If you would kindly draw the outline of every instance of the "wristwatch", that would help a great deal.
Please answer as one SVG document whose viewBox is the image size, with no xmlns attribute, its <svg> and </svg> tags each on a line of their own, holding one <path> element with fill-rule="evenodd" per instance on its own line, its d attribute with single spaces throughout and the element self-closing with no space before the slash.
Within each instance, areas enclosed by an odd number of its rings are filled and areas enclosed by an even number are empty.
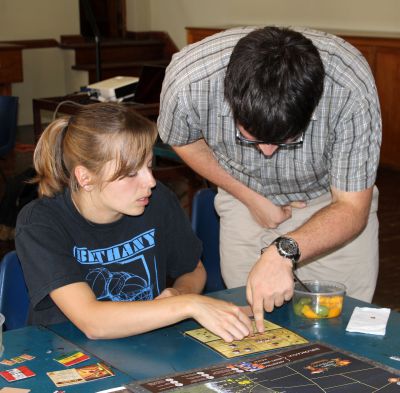
<svg viewBox="0 0 400 393">
<path fill-rule="evenodd" d="M 279 254 L 282 256 L 291 260 L 293 265 L 293 268 L 295 268 L 298 261 L 299 261 L 301 254 L 297 242 L 293 239 L 289 237 L 281 236 L 276 239 L 272 242 L 276 247 Z"/>
</svg>

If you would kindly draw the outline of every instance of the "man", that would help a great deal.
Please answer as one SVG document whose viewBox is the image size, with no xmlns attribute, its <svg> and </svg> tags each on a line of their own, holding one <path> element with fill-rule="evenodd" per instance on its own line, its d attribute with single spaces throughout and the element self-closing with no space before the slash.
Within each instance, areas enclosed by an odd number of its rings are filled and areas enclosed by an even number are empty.
<svg viewBox="0 0 400 393">
<path fill-rule="evenodd" d="M 162 140 L 170 144 L 185 162 L 201 175 L 217 185 L 216 209 L 221 218 L 221 236 L 220 245 L 222 274 L 228 288 L 247 284 L 247 297 L 254 313 L 258 329 L 262 330 L 263 310 L 269 311 L 293 297 L 293 267 L 301 279 L 335 280 L 346 284 L 348 295 L 367 301 L 371 301 L 375 288 L 378 270 L 378 253 L 377 190 L 374 186 L 381 142 L 381 118 L 376 88 L 367 63 L 357 50 L 340 38 L 315 30 L 266 27 L 261 29 L 243 28 L 228 30 L 185 48 L 173 57 L 164 81 L 158 125 Z"/>
</svg>

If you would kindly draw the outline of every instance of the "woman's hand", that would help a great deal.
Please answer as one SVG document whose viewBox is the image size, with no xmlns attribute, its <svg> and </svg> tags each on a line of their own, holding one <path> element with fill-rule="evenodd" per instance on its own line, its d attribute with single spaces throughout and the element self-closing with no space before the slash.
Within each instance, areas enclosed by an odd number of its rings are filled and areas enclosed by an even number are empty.
<svg viewBox="0 0 400 393">
<path fill-rule="evenodd" d="M 240 340 L 253 333 L 253 327 L 251 321 L 242 308 L 231 303 L 224 301 L 215 299 L 205 296 L 196 296 L 192 305 L 192 316 L 196 321 L 209 330 L 220 337 L 227 342 L 231 342 L 234 340 Z"/>
</svg>

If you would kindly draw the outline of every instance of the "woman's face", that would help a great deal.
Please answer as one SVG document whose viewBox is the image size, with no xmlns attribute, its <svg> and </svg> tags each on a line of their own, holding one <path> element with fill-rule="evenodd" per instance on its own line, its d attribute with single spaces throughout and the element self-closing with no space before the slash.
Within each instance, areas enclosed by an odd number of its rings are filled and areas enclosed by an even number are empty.
<svg viewBox="0 0 400 393">
<path fill-rule="evenodd" d="M 152 173 L 152 154 L 146 158 L 145 163 L 138 171 L 110 182 L 106 181 L 96 185 L 90 193 L 90 198 L 96 211 L 96 222 L 105 223 L 116 221 L 124 215 L 137 216 L 142 214 L 149 203 L 149 199 L 156 182 Z M 111 161 L 105 165 L 103 179 L 110 179 L 115 172 L 115 162 Z"/>
</svg>

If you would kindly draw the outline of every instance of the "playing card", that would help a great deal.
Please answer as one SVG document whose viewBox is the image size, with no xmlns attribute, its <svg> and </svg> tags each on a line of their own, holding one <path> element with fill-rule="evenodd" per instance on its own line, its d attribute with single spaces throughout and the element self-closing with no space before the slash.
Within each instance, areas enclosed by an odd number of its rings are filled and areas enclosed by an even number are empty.
<svg viewBox="0 0 400 393">
<path fill-rule="evenodd" d="M 16 368 L 10 369 L 0 372 L 0 375 L 9 382 L 13 382 L 19 380 L 35 376 L 36 374 L 26 366 L 21 366 Z"/>
<path fill-rule="evenodd" d="M 68 353 L 63 355 L 53 359 L 67 367 L 70 366 L 80 363 L 89 359 L 91 358 L 87 355 L 79 351 L 75 351 L 75 352 Z"/>
</svg>

